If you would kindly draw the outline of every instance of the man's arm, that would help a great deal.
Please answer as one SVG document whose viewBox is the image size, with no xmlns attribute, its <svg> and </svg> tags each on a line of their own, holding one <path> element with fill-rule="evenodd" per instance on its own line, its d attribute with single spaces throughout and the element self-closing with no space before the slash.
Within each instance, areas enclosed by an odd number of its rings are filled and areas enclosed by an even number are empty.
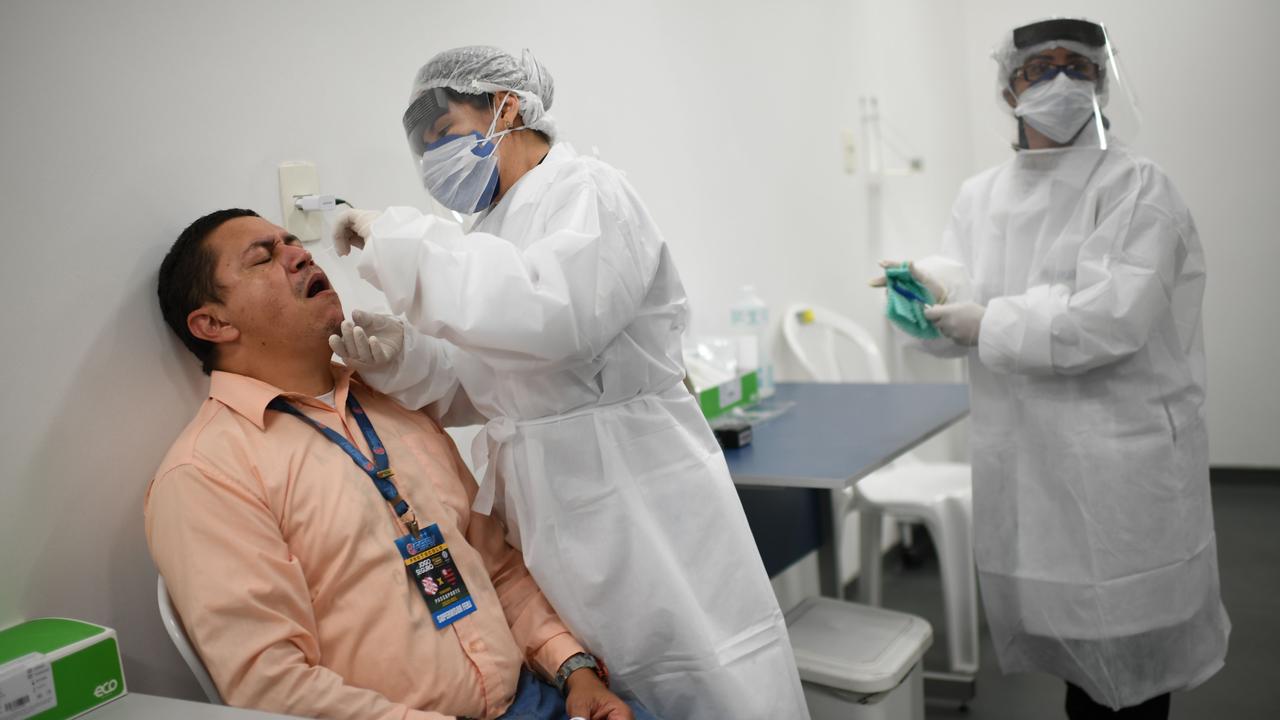
<svg viewBox="0 0 1280 720">
<path fill-rule="evenodd" d="M 502 526 L 496 519 L 473 512 L 466 533 L 467 540 L 483 558 L 515 639 L 523 651 L 528 663 L 548 680 L 553 679 L 564 662 L 574 655 L 586 651 L 568 631 L 534 581 L 517 550 L 506 543 Z M 632 710 L 598 678 L 592 669 L 580 669 L 572 673 L 566 685 L 566 707 L 572 715 L 602 720 L 634 720 Z M 454 448 L 454 465 L 461 477 L 466 477 L 467 470 Z"/>
<path fill-rule="evenodd" d="M 566 659 L 585 650 L 564 625 L 539 588 L 524 563 L 520 552 L 506 542 L 502 524 L 496 518 L 471 512 L 465 531 L 465 538 L 483 559 L 513 635 L 530 665 L 547 679 L 553 678 Z M 450 441 L 451 460 L 455 471 L 467 490 L 469 503 L 473 502 L 478 490 L 455 445 Z"/>
<path fill-rule="evenodd" d="M 541 592 L 524 563 L 519 551 L 507 544 L 501 524 L 494 518 L 472 513 L 465 537 L 483 558 L 512 633 L 530 665 L 547 679 L 553 678 L 566 659 L 585 650 L 570 633 Z"/>
<path fill-rule="evenodd" d="M 231 705 L 310 717 L 352 717 L 386 719 L 442 720 L 448 716 L 420 711 L 393 702 L 375 691 L 349 686 L 340 675 L 319 665 L 321 655 L 309 591 L 301 569 L 281 535 L 278 520 L 249 484 L 223 477 L 211 469 L 182 464 L 157 478 L 149 493 L 146 510 L 146 532 L 150 549 L 186 630 L 224 699 Z"/>
</svg>

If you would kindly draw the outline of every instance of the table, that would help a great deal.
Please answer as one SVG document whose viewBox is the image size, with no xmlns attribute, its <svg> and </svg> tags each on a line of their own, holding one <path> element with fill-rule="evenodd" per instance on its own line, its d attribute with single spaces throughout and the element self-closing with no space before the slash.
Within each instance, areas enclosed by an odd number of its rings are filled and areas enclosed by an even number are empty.
<svg viewBox="0 0 1280 720">
<path fill-rule="evenodd" d="M 960 384 L 921 384 L 779 383 L 774 399 L 795 404 L 786 414 L 753 427 L 753 442 L 745 448 L 724 451 L 750 526 L 770 577 L 774 577 L 817 548 L 820 591 L 825 596 L 842 597 L 834 523 L 845 519 L 836 515 L 835 495 L 969 414 L 968 386 Z M 926 697 L 967 703 L 977 690 L 972 677 L 926 672 Z"/>
<path fill-rule="evenodd" d="M 256 711 L 135 693 L 129 693 L 81 716 L 90 720 L 171 720 L 179 718 L 183 720 L 290 720 L 294 717 Z"/>
<path fill-rule="evenodd" d="M 824 595 L 839 596 L 832 523 L 832 491 L 841 491 L 964 417 L 968 412 L 968 387 L 962 384 L 779 383 L 773 401 L 796 403 L 786 414 L 753 427 L 753 444 L 724 453 L 767 570 L 772 577 L 817 548 Z"/>
</svg>

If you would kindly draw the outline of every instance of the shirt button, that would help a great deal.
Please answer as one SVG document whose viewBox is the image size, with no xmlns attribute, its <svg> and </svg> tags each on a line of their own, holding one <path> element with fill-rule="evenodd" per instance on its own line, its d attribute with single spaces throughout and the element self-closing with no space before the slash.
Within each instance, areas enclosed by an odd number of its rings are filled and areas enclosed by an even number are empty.
<svg viewBox="0 0 1280 720">
<path fill-rule="evenodd" d="M 486 646 L 482 640 L 473 640 L 469 645 L 470 650 L 473 652 L 483 652 Z"/>
</svg>

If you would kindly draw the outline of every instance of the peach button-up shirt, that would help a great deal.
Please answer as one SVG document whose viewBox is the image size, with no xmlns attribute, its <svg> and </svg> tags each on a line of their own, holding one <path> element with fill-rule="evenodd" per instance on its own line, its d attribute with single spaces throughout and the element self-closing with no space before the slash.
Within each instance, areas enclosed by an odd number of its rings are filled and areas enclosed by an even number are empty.
<svg viewBox="0 0 1280 720">
<path fill-rule="evenodd" d="M 582 651 L 543 596 L 497 520 L 469 511 L 477 489 L 450 438 L 426 415 L 409 411 L 351 378 L 350 372 L 334 365 L 336 410 L 312 398 L 285 393 L 263 382 L 233 373 L 213 372 L 209 398 L 172 447 L 153 480 L 144 505 L 149 547 L 189 634 L 226 703 L 310 717 L 377 719 L 388 718 L 497 717 L 511 705 L 523 662 L 550 677 L 570 655 Z M 421 594 L 410 582 L 394 540 L 407 532 L 369 478 L 342 449 L 297 417 L 266 408 L 272 398 L 283 396 L 311 417 L 343 434 L 369 458 L 369 448 L 345 402 L 354 391 L 386 448 L 397 486 L 423 525 L 438 524 L 478 609 L 443 629 L 436 629 Z"/>
</svg>

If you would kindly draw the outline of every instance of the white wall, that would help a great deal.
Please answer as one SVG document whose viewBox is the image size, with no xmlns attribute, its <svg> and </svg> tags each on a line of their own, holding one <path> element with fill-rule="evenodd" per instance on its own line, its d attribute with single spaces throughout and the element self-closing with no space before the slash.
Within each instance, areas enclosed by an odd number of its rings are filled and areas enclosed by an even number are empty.
<svg viewBox="0 0 1280 720">
<path fill-rule="evenodd" d="M 863 284 L 879 254 L 919 254 L 935 244 L 959 180 L 1002 155 L 982 143 L 991 76 L 981 54 L 1017 3 L 849 0 L 602 3 L 586 0 L 488 5 L 411 2 L 82 2 L 14 0 L 0 4 L 0 202 L 5 240 L 0 275 L 0 335 L 9 341 L 0 382 L 7 410 L 0 417 L 0 626 L 28 617 L 65 615 L 103 622 L 120 630 L 131 687 L 144 692 L 195 696 L 194 686 L 163 635 L 153 606 L 154 575 L 141 530 L 141 500 L 151 473 L 204 394 L 206 380 L 162 324 L 154 297 L 155 270 L 167 246 L 186 223 L 215 207 L 250 206 L 278 220 L 276 164 L 301 158 L 318 163 L 322 187 L 367 207 L 424 202 L 398 124 L 413 70 L 435 51 L 470 42 L 534 48 L 558 81 L 554 109 L 566 138 L 627 171 L 668 236 L 689 288 L 699 332 L 724 331 L 726 310 L 740 281 L 752 281 L 774 309 L 801 297 L 836 308 L 880 331 L 880 309 Z M 1262 33 L 1278 18 L 1268 2 L 1244 3 L 1229 17 L 1184 1 L 1159 15 L 1173 34 L 1157 36 L 1142 26 L 1143 14 L 1170 2 L 1115 8 L 1117 40 L 1129 41 L 1151 119 L 1143 139 L 1178 181 L 1196 214 L 1213 262 L 1209 314 L 1215 461 L 1279 465 L 1279 449 L 1265 437 L 1280 407 L 1265 364 L 1277 355 L 1268 320 L 1244 322 L 1267 260 L 1277 261 L 1261 215 L 1277 140 L 1245 134 L 1247 116 L 1266 124 L 1276 100 Z M 886 127 L 926 160 L 926 173 L 885 183 L 883 252 L 866 248 L 865 178 L 843 174 L 839 131 L 857 128 L 857 97 L 878 94 Z M 953 368 L 913 357 L 912 377 L 946 377 Z"/>
</svg>

